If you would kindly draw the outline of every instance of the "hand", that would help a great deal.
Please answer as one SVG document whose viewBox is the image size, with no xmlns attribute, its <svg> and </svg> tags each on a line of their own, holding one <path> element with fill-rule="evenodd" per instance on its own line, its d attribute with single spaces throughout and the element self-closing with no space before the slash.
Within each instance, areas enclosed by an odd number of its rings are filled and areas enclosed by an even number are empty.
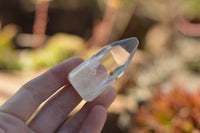
<svg viewBox="0 0 200 133">
<path fill-rule="evenodd" d="M 114 100 L 116 95 L 114 88 L 110 87 L 102 94 L 93 101 L 87 103 L 80 109 L 78 113 L 71 117 L 67 121 L 66 119 L 70 112 L 81 102 L 81 98 L 74 89 L 69 83 L 67 77 L 68 74 L 72 69 L 83 61 L 82 59 L 76 57 L 65 61 L 59 64 L 38 77 L 32 80 L 27 83 L 12 97 L 2 106 L 0 108 L 0 133 L 100 133 L 102 129 L 106 119 L 106 110 Z M 34 116 L 33 114 L 36 110 L 46 99 L 47 101 Z M 59 89 L 60 89 L 54 96 L 53 94 Z"/>
</svg>

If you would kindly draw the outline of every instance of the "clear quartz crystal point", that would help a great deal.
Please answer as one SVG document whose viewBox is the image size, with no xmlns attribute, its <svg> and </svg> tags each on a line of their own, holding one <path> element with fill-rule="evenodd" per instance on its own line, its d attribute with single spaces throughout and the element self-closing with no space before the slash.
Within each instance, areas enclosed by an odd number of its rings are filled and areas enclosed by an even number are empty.
<svg viewBox="0 0 200 133">
<path fill-rule="evenodd" d="M 70 72 L 68 78 L 70 82 L 75 89 L 79 94 L 85 101 L 91 101 L 97 97 L 99 95 L 110 85 L 126 71 L 128 67 L 129 63 L 130 63 L 137 48 L 139 43 L 138 39 L 134 37 L 130 38 L 114 42 L 105 46 L 96 54 L 92 56 L 88 59 L 82 63 Z"/>
</svg>

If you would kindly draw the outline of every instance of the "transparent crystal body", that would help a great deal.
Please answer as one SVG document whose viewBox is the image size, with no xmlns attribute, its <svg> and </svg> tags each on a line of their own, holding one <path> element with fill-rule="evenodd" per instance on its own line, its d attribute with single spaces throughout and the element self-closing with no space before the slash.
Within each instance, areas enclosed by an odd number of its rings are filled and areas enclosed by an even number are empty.
<svg viewBox="0 0 200 133">
<path fill-rule="evenodd" d="M 75 89 L 82 98 L 86 101 L 91 101 L 101 94 L 106 88 L 114 82 L 116 81 L 116 79 L 123 75 L 123 73 L 127 70 L 128 66 L 129 65 L 138 46 L 139 42 L 137 38 L 133 37 L 131 38 L 130 38 L 118 41 L 112 43 L 107 45 L 103 48 L 96 54 L 92 56 L 88 59 L 82 63 L 70 72 L 68 78 L 70 82 Z"/>
</svg>

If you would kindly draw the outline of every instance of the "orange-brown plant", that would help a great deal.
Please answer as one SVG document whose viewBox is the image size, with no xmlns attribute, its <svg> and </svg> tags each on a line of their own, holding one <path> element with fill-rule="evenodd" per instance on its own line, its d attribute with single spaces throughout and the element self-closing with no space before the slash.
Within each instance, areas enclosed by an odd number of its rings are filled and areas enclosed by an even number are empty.
<svg viewBox="0 0 200 133">
<path fill-rule="evenodd" d="M 167 93 L 163 92 L 161 88 L 157 89 L 157 90 L 154 97 L 146 104 L 141 106 L 140 107 L 136 114 L 134 115 L 133 120 L 134 121 L 133 126 L 130 132 L 133 133 L 200 133 L 199 128 L 200 130 L 200 90 L 196 90 L 192 92 L 187 90 L 182 86 L 178 85 L 177 85 L 173 87 L 173 90 Z"/>
</svg>

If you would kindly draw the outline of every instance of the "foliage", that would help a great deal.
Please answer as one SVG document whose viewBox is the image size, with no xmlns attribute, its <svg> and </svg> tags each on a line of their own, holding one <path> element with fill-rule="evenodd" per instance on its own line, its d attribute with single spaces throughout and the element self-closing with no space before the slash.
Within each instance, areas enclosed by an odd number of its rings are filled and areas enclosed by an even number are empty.
<svg viewBox="0 0 200 133">
<path fill-rule="evenodd" d="M 51 67 L 61 62 L 70 57 L 75 56 L 76 53 L 82 49 L 85 43 L 83 39 L 77 36 L 68 34 L 60 33 L 58 33 L 51 37 L 47 42 L 45 47 L 34 51 L 23 51 L 23 52 L 20 59 L 20 63 L 24 70 L 25 69 L 36 69 L 44 67 Z"/>
<path fill-rule="evenodd" d="M 75 56 L 75 54 L 79 52 L 83 48 L 85 43 L 83 39 L 77 36 L 63 33 L 59 33 L 49 38 L 45 46 L 45 47 L 39 49 L 33 50 L 20 50 L 15 48 L 13 43 L 12 42 L 13 38 L 17 32 L 17 29 L 15 25 L 6 25 L 0 32 L 0 69 L 9 70 L 24 70 L 37 69 L 42 68 L 51 67 L 61 62 L 70 57 Z"/>
<path fill-rule="evenodd" d="M 11 24 L 9 25 L 8 25 L 2 28 L 2 30 L 0 32 L 0 69 L 19 69 L 19 67 L 17 63 L 17 57 L 15 51 L 14 53 L 15 49 L 14 46 L 12 42 L 13 37 L 16 35 L 17 31 L 17 27 L 15 25 Z"/>
<path fill-rule="evenodd" d="M 198 129 L 200 128 L 200 91 L 198 90 L 197 90 L 193 92 L 187 92 L 185 88 L 182 86 L 175 85 L 171 91 L 167 93 L 162 91 L 161 89 L 158 89 L 156 93 L 154 98 L 147 103 L 147 105 L 142 105 L 139 109 L 134 118 L 134 126 L 132 130 L 131 129 L 131 133 L 164 133 L 190 133 L 192 132 L 199 133 Z"/>
<path fill-rule="evenodd" d="M 200 0 L 179 0 L 180 4 L 180 8 L 182 12 L 182 14 L 183 14 L 187 17 L 189 18 L 198 17 L 200 16 Z"/>
<path fill-rule="evenodd" d="M 198 19 L 200 16 L 200 0 L 147 0 L 149 1 L 143 0 L 137 0 L 137 3 L 140 8 L 137 10 L 139 11 L 138 13 L 147 17 L 154 20 L 163 22 L 164 21 L 171 21 L 176 17 L 180 15 L 183 16 L 188 19 L 193 19 L 197 17 Z"/>
</svg>

